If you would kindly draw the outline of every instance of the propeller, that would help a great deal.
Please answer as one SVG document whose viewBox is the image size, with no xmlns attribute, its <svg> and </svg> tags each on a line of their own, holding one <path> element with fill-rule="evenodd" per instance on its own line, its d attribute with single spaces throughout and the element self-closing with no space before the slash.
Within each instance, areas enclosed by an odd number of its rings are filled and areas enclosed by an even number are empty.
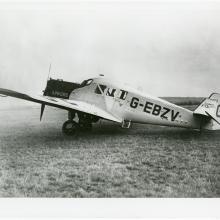
<svg viewBox="0 0 220 220">
<path fill-rule="evenodd" d="M 43 102 L 41 106 L 40 120 L 41 122 L 42 119 L 45 107 L 45 105 Z M 48 82 L 51 70 L 51 64 L 50 62 L 49 70 L 47 78 L 47 82 Z M 48 94 L 47 93 L 46 88 L 43 92 L 43 94 L 44 96 Z M 47 84 L 46 87 L 47 89 Z"/>
<path fill-rule="evenodd" d="M 7 95 L 4 95 L 0 94 L 0 97 L 7 97 Z"/>
<path fill-rule="evenodd" d="M 46 104 L 42 104 L 41 107 L 40 120 L 41 122 L 43 114 L 44 113 L 45 105 Z"/>
</svg>

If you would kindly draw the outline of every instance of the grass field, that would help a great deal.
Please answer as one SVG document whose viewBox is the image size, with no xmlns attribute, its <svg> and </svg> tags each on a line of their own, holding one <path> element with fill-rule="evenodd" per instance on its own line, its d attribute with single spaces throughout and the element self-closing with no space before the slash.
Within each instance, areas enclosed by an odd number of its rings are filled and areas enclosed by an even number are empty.
<svg viewBox="0 0 220 220">
<path fill-rule="evenodd" d="M 66 120 L 66 112 L 58 109 L 46 108 L 43 122 L 39 122 L 40 106 L 26 106 L 22 108 L 3 108 L 0 113 L 0 197 L 7 197 L 220 197 L 220 132 L 205 132 L 201 134 L 197 131 L 148 125 L 135 125 L 129 130 L 122 129 L 116 124 L 108 122 L 98 123 L 90 134 L 80 134 L 76 137 L 65 137 L 61 132 L 62 123 Z"/>
</svg>

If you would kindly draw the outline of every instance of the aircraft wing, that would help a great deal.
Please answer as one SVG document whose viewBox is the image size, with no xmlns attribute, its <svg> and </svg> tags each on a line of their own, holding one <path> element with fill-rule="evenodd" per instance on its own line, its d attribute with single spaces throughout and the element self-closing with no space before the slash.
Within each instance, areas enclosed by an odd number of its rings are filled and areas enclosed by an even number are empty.
<svg viewBox="0 0 220 220">
<path fill-rule="evenodd" d="M 63 99 L 40 95 L 34 96 L 36 95 L 29 95 L 13 91 L 13 90 L 4 89 L 0 88 L 0 95 L 13 97 L 37 103 L 43 104 L 54 107 L 67 110 L 73 110 L 90 114 L 97 116 L 104 119 L 109 120 L 120 123 L 122 122 L 122 119 L 118 118 L 114 116 L 110 113 L 96 106 L 82 101 L 74 100 Z"/>
</svg>

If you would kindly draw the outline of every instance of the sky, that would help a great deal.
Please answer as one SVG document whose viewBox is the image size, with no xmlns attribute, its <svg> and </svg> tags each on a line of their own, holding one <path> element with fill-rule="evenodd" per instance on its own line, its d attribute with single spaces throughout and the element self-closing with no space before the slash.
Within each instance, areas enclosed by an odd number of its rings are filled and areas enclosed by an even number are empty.
<svg viewBox="0 0 220 220">
<path fill-rule="evenodd" d="M 198 1 L 192 0 L 170 1 L 166 0 L 146 1 L 63 1 L 6 1 L 0 0 L 0 88 L 7 88 L 23 92 L 40 93 L 45 87 L 50 64 L 51 68 L 50 77 L 76 82 L 103 74 L 108 77 L 127 83 L 152 95 L 159 96 L 208 96 L 213 92 L 220 92 L 220 1 Z"/>
</svg>

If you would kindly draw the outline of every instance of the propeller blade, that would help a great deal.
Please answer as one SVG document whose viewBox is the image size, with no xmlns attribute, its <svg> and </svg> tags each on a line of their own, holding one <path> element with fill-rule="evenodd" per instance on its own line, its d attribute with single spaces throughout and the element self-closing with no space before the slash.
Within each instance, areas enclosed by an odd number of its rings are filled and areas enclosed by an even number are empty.
<svg viewBox="0 0 220 220">
<path fill-rule="evenodd" d="M 42 104 L 41 107 L 40 121 L 42 120 L 43 112 L 44 114 L 45 104 Z"/>
</svg>

